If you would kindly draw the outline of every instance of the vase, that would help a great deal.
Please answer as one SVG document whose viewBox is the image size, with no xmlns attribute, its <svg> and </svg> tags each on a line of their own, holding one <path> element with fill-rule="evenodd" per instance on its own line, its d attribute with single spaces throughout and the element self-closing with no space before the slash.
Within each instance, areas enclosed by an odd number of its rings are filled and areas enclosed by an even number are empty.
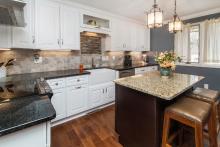
<svg viewBox="0 0 220 147">
<path fill-rule="evenodd" d="M 167 77 L 171 76 L 172 70 L 171 68 L 160 68 L 160 72 L 161 76 L 163 76 Z"/>
</svg>

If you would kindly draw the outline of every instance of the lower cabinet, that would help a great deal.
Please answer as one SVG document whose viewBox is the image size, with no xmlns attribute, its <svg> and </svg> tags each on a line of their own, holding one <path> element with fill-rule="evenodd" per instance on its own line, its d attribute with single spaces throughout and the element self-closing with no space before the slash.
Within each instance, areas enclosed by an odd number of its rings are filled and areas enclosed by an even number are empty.
<svg viewBox="0 0 220 147">
<path fill-rule="evenodd" d="M 157 71 L 158 70 L 158 66 L 149 66 L 147 67 L 135 68 L 135 75 L 140 74 L 147 73 L 145 72 Z"/>
<path fill-rule="evenodd" d="M 87 103 L 88 91 L 88 87 L 87 85 L 84 85 L 80 86 L 75 86 L 67 87 L 66 91 L 67 103 L 67 116 L 71 116 L 77 114 L 86 110 L 87 108 Z"/>
<path fill-rule="evenodd" d="M 49 80 L 47 81 L 53 91 L 53 96 L 51 100 L 52 103 L 56 111 L 56 118 L 51 122 L 56 122 L 63 119 L 79 114 L 90 109 L 98 107 L 102 105 L 107 104 L 114 101 L 115 99 L 115 84 L 112 82 L 110 82 L 89 87 L 88 76 L 77 76 L 75 77 L 61 78 Z"/>
<path fill-rule="evenodd" d="M 66 93 L 65 88 L 60 88 L 62 89 L 54 89 L 53 92 L 53 96 L 51 100 L 52 103 L 56 111 L 56 118 L 52 120 L 52 122 L 62 119 L 66 117 Z"/>
<path fill-rule="evenodd" d="M 88 105 L 89 109 L 91 109 L 99 106 L 105 104 L 112 102 L 115 100 L 115 84 L 112 82 L 105 84 L 101 84 L 93 86 L 89 88 L 89 96 Z"/>
<path fill-rule="evenodd" d="M 51 146 L 50 139 L 51 141 L 50 134 L 50 122 L 46 122 L 48 123 L 44 123 L 34 126 L 18 131 L 15 132 L 4 136 L 0 137 L 0 147 L 49 147 Z"/>
</svg>

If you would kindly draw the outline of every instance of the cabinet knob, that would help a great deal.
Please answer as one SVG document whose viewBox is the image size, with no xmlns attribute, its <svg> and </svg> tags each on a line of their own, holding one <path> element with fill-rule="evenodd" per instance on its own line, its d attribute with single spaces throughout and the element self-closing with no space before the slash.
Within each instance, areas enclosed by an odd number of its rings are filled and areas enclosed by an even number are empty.
<svg viewBox="0 0 220 147">
<path fill-rule="evenodd" d="M 81 89 L 83 87 L 80 86 L 78 87 L 75 88 L 77 89 Z"/>
<path fill-rule="evenodd" d="M 60 39 L 57 39 L 57 42 L 59 46 L 60 44 Z"/>
<path fill-rule="evenodd" d="M 77 79 L 77 82 L 80 82 L 80 79 Z"/>
<path fill-rule="evenodd" d="M 57 86 L 60 84 L 56 83 L 54 84 Z"/>
</svg>

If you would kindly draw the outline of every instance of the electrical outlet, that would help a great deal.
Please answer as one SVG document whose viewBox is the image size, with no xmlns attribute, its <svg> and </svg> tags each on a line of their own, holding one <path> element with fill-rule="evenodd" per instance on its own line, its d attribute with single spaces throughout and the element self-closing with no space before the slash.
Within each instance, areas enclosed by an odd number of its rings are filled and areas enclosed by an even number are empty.
<svg viewBox="0 0 220 147">
<path fill-rule="evenodd" d="M 34 58 L 34 62 L 35 64 L 39 64 L 42 63 L 42 57 L 37 57 L 39 58 Z"/>
<path fill-rule="evenodd" d="M 209 89 L 209 84 L 204 84 L 204 88 L 207 89 Z"/>
</svg>

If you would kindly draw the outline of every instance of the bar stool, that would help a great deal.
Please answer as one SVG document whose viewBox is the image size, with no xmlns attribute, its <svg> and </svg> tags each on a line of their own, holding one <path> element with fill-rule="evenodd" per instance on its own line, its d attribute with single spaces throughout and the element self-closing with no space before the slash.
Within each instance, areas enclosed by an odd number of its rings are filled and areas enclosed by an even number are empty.
<svg viewBox="0 0 220 147">
<path fill-rule="evenodd" d="M 186 95 L 192 98 L 200 100 L 208 103 L 211 104 L 212 109 L 211 112 L 212 110 L 213 120 L 213 126 L 216 131 L 215 132 L 214 136 L 217 138 L 219 131 L 220 130 L 218 126 L 220 126 L 217 124 L 220 124 L 220 112 L 219 107 L 220 109 L 220 103 L 218 97 L 219 99 L 219 92 L 217 91 L 212 90 L 208 89 L 200 88 L 196 88 L 196 89 Z"/>
<path fill-rule="evenodd" d="M 211 105 L 208 103 L 190 98 L 186 97 L 183 97 L 175 103 L 167 108 L 166 107 L 164 118 L 163 130 L 162 147 L 172 147 L 169 143 L 169 138 L 170 124 L 171 120 L 174 120 L 180 123 L 190 127 L 194 128 L 195 134 L 195 141 L 196 147 L 204 147 L 203 132 L 204 127 L 208 122 L 209 137 L 210 135 L 209 139 L 211 146 L 212 147 L 217 147 L 214 142 L 213 135 L 214 132 L 212 126 L 212 120 L 211 109 Z"/>
</svg>

